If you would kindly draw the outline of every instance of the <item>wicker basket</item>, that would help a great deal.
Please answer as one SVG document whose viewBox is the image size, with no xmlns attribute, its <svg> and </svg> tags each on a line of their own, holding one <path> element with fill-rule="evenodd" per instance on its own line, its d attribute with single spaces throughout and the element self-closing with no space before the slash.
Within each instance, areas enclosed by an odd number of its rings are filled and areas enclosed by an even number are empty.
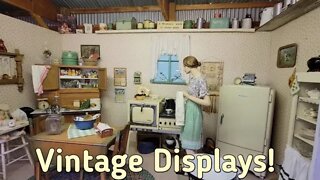
<svg viewBox="0 0 320 180">
<path fill-rule="evenodd" d="M 84 60 L 84 65 L 87 66 L 97 66 L 98 62 L 96 60 L 92 60 L 86 59 L 88 60 Z"/>
</svg>

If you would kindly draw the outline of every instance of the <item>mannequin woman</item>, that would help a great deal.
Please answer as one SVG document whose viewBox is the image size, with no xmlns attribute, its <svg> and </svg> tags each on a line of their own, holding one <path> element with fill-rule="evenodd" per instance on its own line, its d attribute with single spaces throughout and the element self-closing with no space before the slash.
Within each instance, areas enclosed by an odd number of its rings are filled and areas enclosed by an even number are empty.
<svg viewBox="0 0 320 180">
<path fill-rule="evenodd" d="M 195 151 L 201 148 L 202 144 L 202 136 L 201 138 L 202 130 L 202 121 L 203 119 L 201 106 L 207 106 L 211 105 L 211 101 L 208 93 L 207 84 L 198 67 L 202 65 L 195 57 L 191 56 L 187 56 L 183 61 L 184 69 L 185 73 L 191 75 L 190 81 L 187 92 L 183 93 L 185 98 L 187 99 L 185 107 L 185 124 L 182 129 L 181 138 L 181 144 L 183 149 L 187 150 L 188 155 L 189 154 L 188 150 L 192 150 Z"/>
</svg>

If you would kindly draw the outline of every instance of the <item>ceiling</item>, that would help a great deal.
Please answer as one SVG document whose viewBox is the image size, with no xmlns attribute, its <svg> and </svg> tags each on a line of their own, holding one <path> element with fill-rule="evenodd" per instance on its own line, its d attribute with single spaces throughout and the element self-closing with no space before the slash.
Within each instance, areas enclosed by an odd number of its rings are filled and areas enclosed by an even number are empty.
<svg viewBox="0 0 320 180">
<path fill-rule="evenodd" d="M 143 6 L 157 6 L 158 4 L 157 0 L 53 0 L 53 2 L 57 7 L 74 8 L 97 8 L 116 7 L 122 7 Z M 176 0 L 172 2 L 174 2 L 178 5 L 192 5 L 197 4 L 228 3 L 238 3 L 259 2 L 271 2 L 268 0 Z"/>
</svg>

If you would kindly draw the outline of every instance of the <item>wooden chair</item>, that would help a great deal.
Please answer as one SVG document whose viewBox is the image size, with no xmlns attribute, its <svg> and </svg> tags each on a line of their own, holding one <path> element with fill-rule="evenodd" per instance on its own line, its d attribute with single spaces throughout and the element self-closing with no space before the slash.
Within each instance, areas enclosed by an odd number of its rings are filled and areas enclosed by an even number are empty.
<svg viewBox="0 0 320 180">
<path fill-rule="evenodd" d="M 4 180 L 8 179 L 7 178 L 6 167 L 11 164 L 18 161 L 23 160 L 28 160 L 33 167 L 33 161 L 30 153 L 28 147 L 28 143 L 25 139 L 25 132 L 23 131 L 16 131 L 15 135 L 11 136 L 6 139 L 1 139 L 0 142 L 0 147 L 1 145 L 0 151 L 1 161 L 2 171 L 0 174 L 2 174 Z M 25 150 L 25 154 L 18 157 L 13 157 L 15 156 L 10 157 L 10 153 L 16 152 L 17 150 L 21 150 L 19 149 L 23 149 Z M 11 146 L 10 143 L 11 141 L 15 141 L 16 146 Z"/>
<path fill-rule="evenodd" d="M 122 155 L 126 153 L 126 151 L 128 140 L 130 128 L 130 126 L 131 125 L 127 124 L 124 129 L 119 132 L 116 138 L 115 143 L 112 154 L 112 156 L 117 155 Z"/>
</svg>

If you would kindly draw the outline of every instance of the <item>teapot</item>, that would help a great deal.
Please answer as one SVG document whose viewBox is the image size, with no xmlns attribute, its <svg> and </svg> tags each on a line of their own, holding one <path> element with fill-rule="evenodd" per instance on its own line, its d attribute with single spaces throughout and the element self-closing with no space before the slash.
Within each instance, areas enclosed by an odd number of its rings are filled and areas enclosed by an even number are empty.
<svg viewBox="0 0 320 180">
<path fill-rule="evenodd" d="M 319 99 L 320 97 L 320 91 L 316 88 L 312 90 L 306 90 L 307 95 L 311 98 L 314 99 Z"/>
</svg>

